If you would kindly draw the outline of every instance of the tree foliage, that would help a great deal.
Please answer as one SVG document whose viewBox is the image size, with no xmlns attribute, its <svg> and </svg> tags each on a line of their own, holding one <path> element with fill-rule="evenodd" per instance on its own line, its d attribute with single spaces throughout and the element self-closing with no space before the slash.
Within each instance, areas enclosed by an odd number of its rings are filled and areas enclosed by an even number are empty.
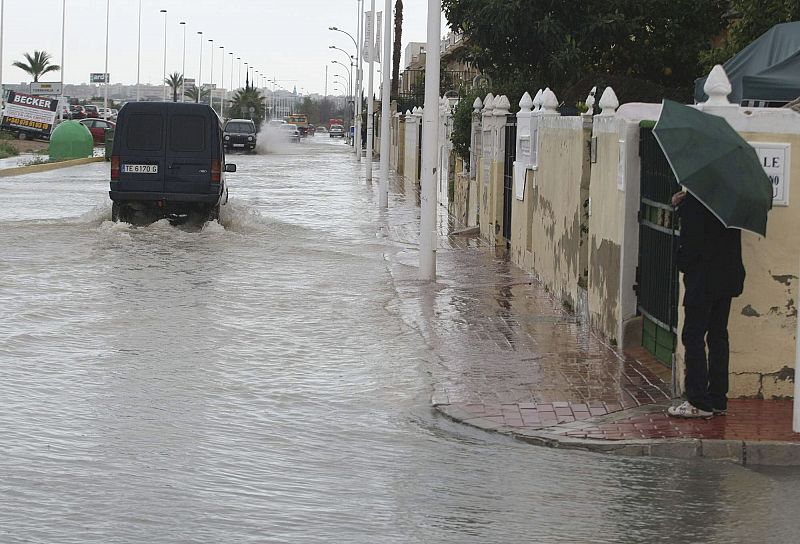
<svg viewBox="0 0 800 544">
<path fill-rule="evenodd" d="M 38 82 L 41 76 L 48 73 L 61 70 L 59 65 L 50 64 L 51 55 L 44 51 L 34 51 L 33 55 L 26 53 L 23 54 L 27 62 L 17 61 L 12 64 L 32 76 L 34 82 Z"/>
<path fill-rule="evenodd" d="M 463 59 L 473 63 L 496 82 L 500 83 L 515 79 L 534 80 L 554 89 L 562 89 L 589 75 L 611 74 L 651 82 L 659 86 L 691 88 L 691 83 L 700 74 L 699 51 L 708 49 L 725 24 L 722 17 L 727 2 L 713 0 L 443 0 L 443 7 L 453 29 L 463 32 L 468 40 Z"/>
<path fill-rule="evenodd" d="M 175 72 L 166 77 L 164 83 L 169 86 L 172 90 L 173 96 L 173 102 L 177 102 L 179 89 L 183 86 L 184 80 L 183 75 L 177 72 Z"/>
<path fill-rule="evenodd" d="M 239 89 L 233 97 L 230 108 L 230 118 L 239 118 L 252 119 L 257 127 L 262 123 L 266 115 L 266 107 L 264 97 L 258 89 L 250 86 L 249 81 L 244 89 Z M 253 108 L 252 112 L 249 110 Z"/>
<path fill-rule="evenodd" d="M 722 64 L 776 24 L 800 20 L 800 0 L 729 0 L 728 17 L 730 22 L 718 46 L 707 50 L 701 53 L 701 60 L 706 72 L 716 64 Z"/>
<path fill-rule="evenodd" d="M 395 97 L 398 93 L 399 83 L 399 77 L 400 59 L 402 52 L 402 36 L 403 14 L 403 0 L 396 0 L 395 5 L 395 18 L 393 51 L 391 81 L 391 95 Z"/>
<path fill-rule="evenodd" d="M 210 94 L 210 89 L 205 87 L 199 88 L 201 87 L 193 86 L 185 89 L 185 96 L 191 100 L 197 103 L 204 101 Z"/>
</svg>

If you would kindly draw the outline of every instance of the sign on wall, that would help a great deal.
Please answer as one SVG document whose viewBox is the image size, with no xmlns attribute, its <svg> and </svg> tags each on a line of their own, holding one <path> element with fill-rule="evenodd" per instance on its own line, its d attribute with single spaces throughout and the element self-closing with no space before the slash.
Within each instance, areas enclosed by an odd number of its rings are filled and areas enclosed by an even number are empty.
<svg viewBox="0 0 800 544">
<path fill-rule="evenodd" d="M 755 149 L 764 170 L 772 182 L 773 190 L 773 206 L 788 206 L 789 200 L 790 145 L 786 143 L 758 142 L 748 142 Z"/>
</svg>

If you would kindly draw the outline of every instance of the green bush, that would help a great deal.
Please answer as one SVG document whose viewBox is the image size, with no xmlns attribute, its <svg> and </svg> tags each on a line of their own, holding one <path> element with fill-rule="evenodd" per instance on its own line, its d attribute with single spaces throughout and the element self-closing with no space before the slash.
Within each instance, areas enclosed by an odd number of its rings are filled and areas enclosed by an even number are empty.
<svg viewBox="0 0 800 544">
<path fill-rule="evenodd" d="M 13 156 L 17 156 L 19 153 L 15 147 L 8 141 L 0 141 L 0 158 L 7 158 Z"/>
</svg>

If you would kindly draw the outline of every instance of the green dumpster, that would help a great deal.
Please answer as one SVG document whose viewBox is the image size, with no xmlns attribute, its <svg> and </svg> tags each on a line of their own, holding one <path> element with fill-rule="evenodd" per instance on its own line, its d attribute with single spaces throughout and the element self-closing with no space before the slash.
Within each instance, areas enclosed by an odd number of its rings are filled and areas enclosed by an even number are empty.
<svg viewBox="0 0 800 544">
<path fill-rule="evenodd" d="M 113 144 L 115 133 L 115 128 L 110 128 L 105 130 L 105 158 L 108 162 L 111 158 L 113 149 Z"/>
<path fill-rule="evenodd" d="M 93 141 L 92 136 L 88 128 L 84 125 L 74 120 L 61 122 L 54 130 L 50 137 L 49 153 L 51 160 L 65 160 L 89 157 L 93 156 Z"/>
</svg>

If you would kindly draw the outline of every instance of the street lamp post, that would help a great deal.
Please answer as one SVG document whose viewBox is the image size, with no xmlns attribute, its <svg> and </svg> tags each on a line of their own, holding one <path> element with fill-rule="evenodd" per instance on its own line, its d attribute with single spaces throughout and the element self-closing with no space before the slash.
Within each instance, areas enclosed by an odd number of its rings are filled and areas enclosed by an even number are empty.
<svg viewBox="0 0 800 544">
<path fill-rule="evenodd" d="M 136 100 L 138 103 L 141 99 L 140 84 L 141 60 L 141 22 L 142 4 L 142 0 L 139 0 L 138 13 L 138 27 L 137 50 L 137 73 L 136 96 Z"/>
<path fill-rule="evenodd" d="M 228 53 L 231 57 L 231 76 L 230 91 L 233 92 L 234 84 L 234 62 L 235 58 L 233 52 Z"/>
<path fill-rule="evenodd" d="M 104 82 L 104 107 L 107 112 L 108 106 L 108 67 L 109 35 L 110 9 L 110 0 L 107 0 L 106 27 L 105 55 Z"/>
<path fill-rule="evenodd" d="M 369 22 L 370 28 L 365 30 L 364 36 L 369 43 L 366 44 L 369 52 L 369 65 L 368 86 L 367 109 L 366 176 L 367 182 L 371 182 L 373 177 L 372 166 L 374 126 L 374 103 L 373 96 L 374 92 L 375 38 L 374 34 L 376 14 L 375 9 L 375 0 L 371 0 L 370 5 L 370 15 Z"/>
<path fill-rule="evenodd" d="M 162 85 L 164 86 L 163 99 L 166 103 L 167 99 L 167 37 L 167 9 L 163 9 L 159 11 L 164 14 L 164 45 L 163 68 L 163 74 Z"/>
<path fill-rule="evenodd" d="M 62 0 L 62 17 L 61 52 L 60 79 L 61 89 L 59 92 L 59 105 L 64 97 L 64 71 L 65 49 L 65 24 L 66 0 Z M 0 38 L 0 101 L 3 97 L 2 84 L 2 41 Z M 0 2 L 0 19 L 3 19 L 4 4 Z M 63 107 L 59 107 L 59 121 L 63 120 Z M 1 26 L 0 27 L 0 36 L 2 33 Z M 3 22 L 0 20 L 0 26 Z"/>
<path fill-rule="evenodd" d="M 238 63 L 238 81 L 237 88 L 241 88 L 241 57 L 237 57 Z"/>
<path fill-rule="evenodd" d="M 225 54 L 224 50 L 225 50 L 224 46 L 219 46 L 222 51 L 222 58 L 221 75 L 220 73 L 221 81 L 221 87 L 223 90 L 221 98 L 220 113 L 220 117 L 224 117 L 225 94 L 224 89 L 224 68 Z"/>
<path fill-rule="evenodd" d="M 436 227 L 437 197 L 436 185 L 437 181 L 439 114 L 441 4 L 441 0 L 428 0 L 428 20 L 426 57 L 425 100 L 423 116 L 421 184 L 421 206 L 419 266 L 420 279 L 424 281 L 436 281 L 436 257 L 437 235 Z"/>
<path fill-rule="evenodd" d="M 209 39 L 211 46 L 211 63 L 210 74 L 209 105 L 213 108 L 213 88 L 214 84 L 213 80 L 214 68 L 214 39 Z"/>
<path fill-rule="evenodd" d="M 361 94 L 362 80 L 363 74 L 361 68 L 361 48 L 358 43 L 362 41 L 363 29 L 363 0 L 357 0 L 357 32 L 358 40 L 349 33 L 336 27 L 329 27 L 329 30 L 340 32 L 346 35 L 352 40 L 356 50 L 356 72 L 353 77 L 355 86 L 354 91 L 354 101 L 358 101 L 358 105 L 354 104 L 353 113 L 354 143 L 353 149 L 357 159 L 360 163 L 361 159 L 360 135 L 361 131 L 361 107 L 362 101 Z"/>
<path fill-rule="evenodd" d="M 197 92 L 196 97 L 196 103 L 199 103 L 202 87 L 202 64 L 203 42 L 203 31 L 198 31 L 200 45 L 199 62 L 199 66 L 198 79 L 196 83 L 196 88 Z"/>
<path fill-rule="evenodd" d="M 381 104 L 380 178 L 379 187 L 379 203 L 381 208 L 388 208 L 388 187 L 390 143 L 390 112 L 391 88 L 390 73 L 391 57 L 392 11 L 391 0 L 385 0 L 384 15 L 384 27 L 383 44 Z"/>
<path fill-rule="evenodd" d="M 246 77 L 246 85 L 249 85 L 249 70 L 248 63 L 246 62 L 243 64 L 245 65 Z"/>
<path fill-rule="evenodd" d="M 182 66 L 182 73 L 181 96 L 181 102 L 185 102 L 185 84 L 186 74 L 185 70 L 186 60 L 186 22 L 182 20 L 179 24 L 183 27 L 183 43 Z"/>
</svg>

